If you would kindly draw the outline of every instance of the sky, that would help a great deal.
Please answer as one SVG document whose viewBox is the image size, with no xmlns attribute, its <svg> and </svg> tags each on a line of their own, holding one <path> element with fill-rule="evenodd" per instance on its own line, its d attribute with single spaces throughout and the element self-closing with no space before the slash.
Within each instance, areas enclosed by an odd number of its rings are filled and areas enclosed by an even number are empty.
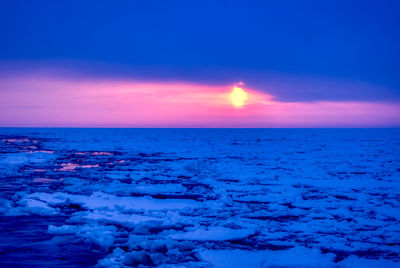
<svg viewBox="0 0 400 268">
<path fill-rule="evenodd" d="M 0 6 L 0 126 L 193 127 L 400 127 L 400 1 L 394 1 L 197 1 L 58 1 L 2 0 Z M 236 106 L 232 95 L 236 88 L 242 89 L 244 98 Z"/>
</svg>

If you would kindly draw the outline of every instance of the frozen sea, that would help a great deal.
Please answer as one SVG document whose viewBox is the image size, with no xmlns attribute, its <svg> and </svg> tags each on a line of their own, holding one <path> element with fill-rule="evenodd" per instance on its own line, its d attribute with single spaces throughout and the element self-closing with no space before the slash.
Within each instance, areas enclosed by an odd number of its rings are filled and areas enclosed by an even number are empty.
<svg viewBox="0 0 400 268">
<path fill-rule="evenodd" d="M 400 267 L 400 129 L 87 129 L 65 128 L 0 128 L 0 267 L 265 267 Z"/>
</svg>

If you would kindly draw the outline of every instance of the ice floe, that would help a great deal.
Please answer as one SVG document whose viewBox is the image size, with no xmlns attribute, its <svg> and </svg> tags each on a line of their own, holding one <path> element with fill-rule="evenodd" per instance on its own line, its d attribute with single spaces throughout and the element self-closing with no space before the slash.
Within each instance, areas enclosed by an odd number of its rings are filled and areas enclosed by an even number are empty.
<svg viewBox="0 0 400 268">
<path fill-rule="evenodd" d="M 16 251 L 56 248 L 68 248 L 77 259 L 91 258 L 90 265 L 101 267 L 263 267 L 397 267 L 400 263 L 400 198 L 400 130 L 174 130 L 78 130 L 55 129 L 31 130 L 4 130 L 0 137 L 0 227 L 10 221 L 25 233 L 18 238 L 19 231 L 3 228 L 2 236 L 5 240 L 9 233 L 14 234 L 16 249 L 12 252 L 0 247 L 6 259 L 13 259 Z M 28 244 L 23 238 L 27 233 L 33 237 Z"/>
</svg>

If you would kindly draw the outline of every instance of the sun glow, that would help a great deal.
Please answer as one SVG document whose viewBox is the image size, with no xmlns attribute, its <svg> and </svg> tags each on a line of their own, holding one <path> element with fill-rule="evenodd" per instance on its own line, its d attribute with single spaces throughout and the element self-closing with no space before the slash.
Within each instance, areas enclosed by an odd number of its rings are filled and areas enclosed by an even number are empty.
<svg viewBox="0 0 400 268">
<path fill-rule="evenodd" d="M 235 86 L 234 86 L 232 91 L 230 94 L 230 98 L 234 107 L 238 108 L 243 106 L 248 97 L 247 95 L 248 95 L 242 88 Z"/>
</svg>

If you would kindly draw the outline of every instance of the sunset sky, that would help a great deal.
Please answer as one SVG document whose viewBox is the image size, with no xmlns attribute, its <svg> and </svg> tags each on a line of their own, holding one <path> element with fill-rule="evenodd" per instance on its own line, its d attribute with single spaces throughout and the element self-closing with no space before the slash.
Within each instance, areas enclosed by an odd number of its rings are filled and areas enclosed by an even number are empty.
<svg viewBox="0 0 400 268">
<path fill-rule="evenodd" d="M 400 127 L 400 2 L 396 1 L 43 1 L 29 1 L 7 0 L 0 2 L 0 126 L 137 127 Z"/>
</svg>

